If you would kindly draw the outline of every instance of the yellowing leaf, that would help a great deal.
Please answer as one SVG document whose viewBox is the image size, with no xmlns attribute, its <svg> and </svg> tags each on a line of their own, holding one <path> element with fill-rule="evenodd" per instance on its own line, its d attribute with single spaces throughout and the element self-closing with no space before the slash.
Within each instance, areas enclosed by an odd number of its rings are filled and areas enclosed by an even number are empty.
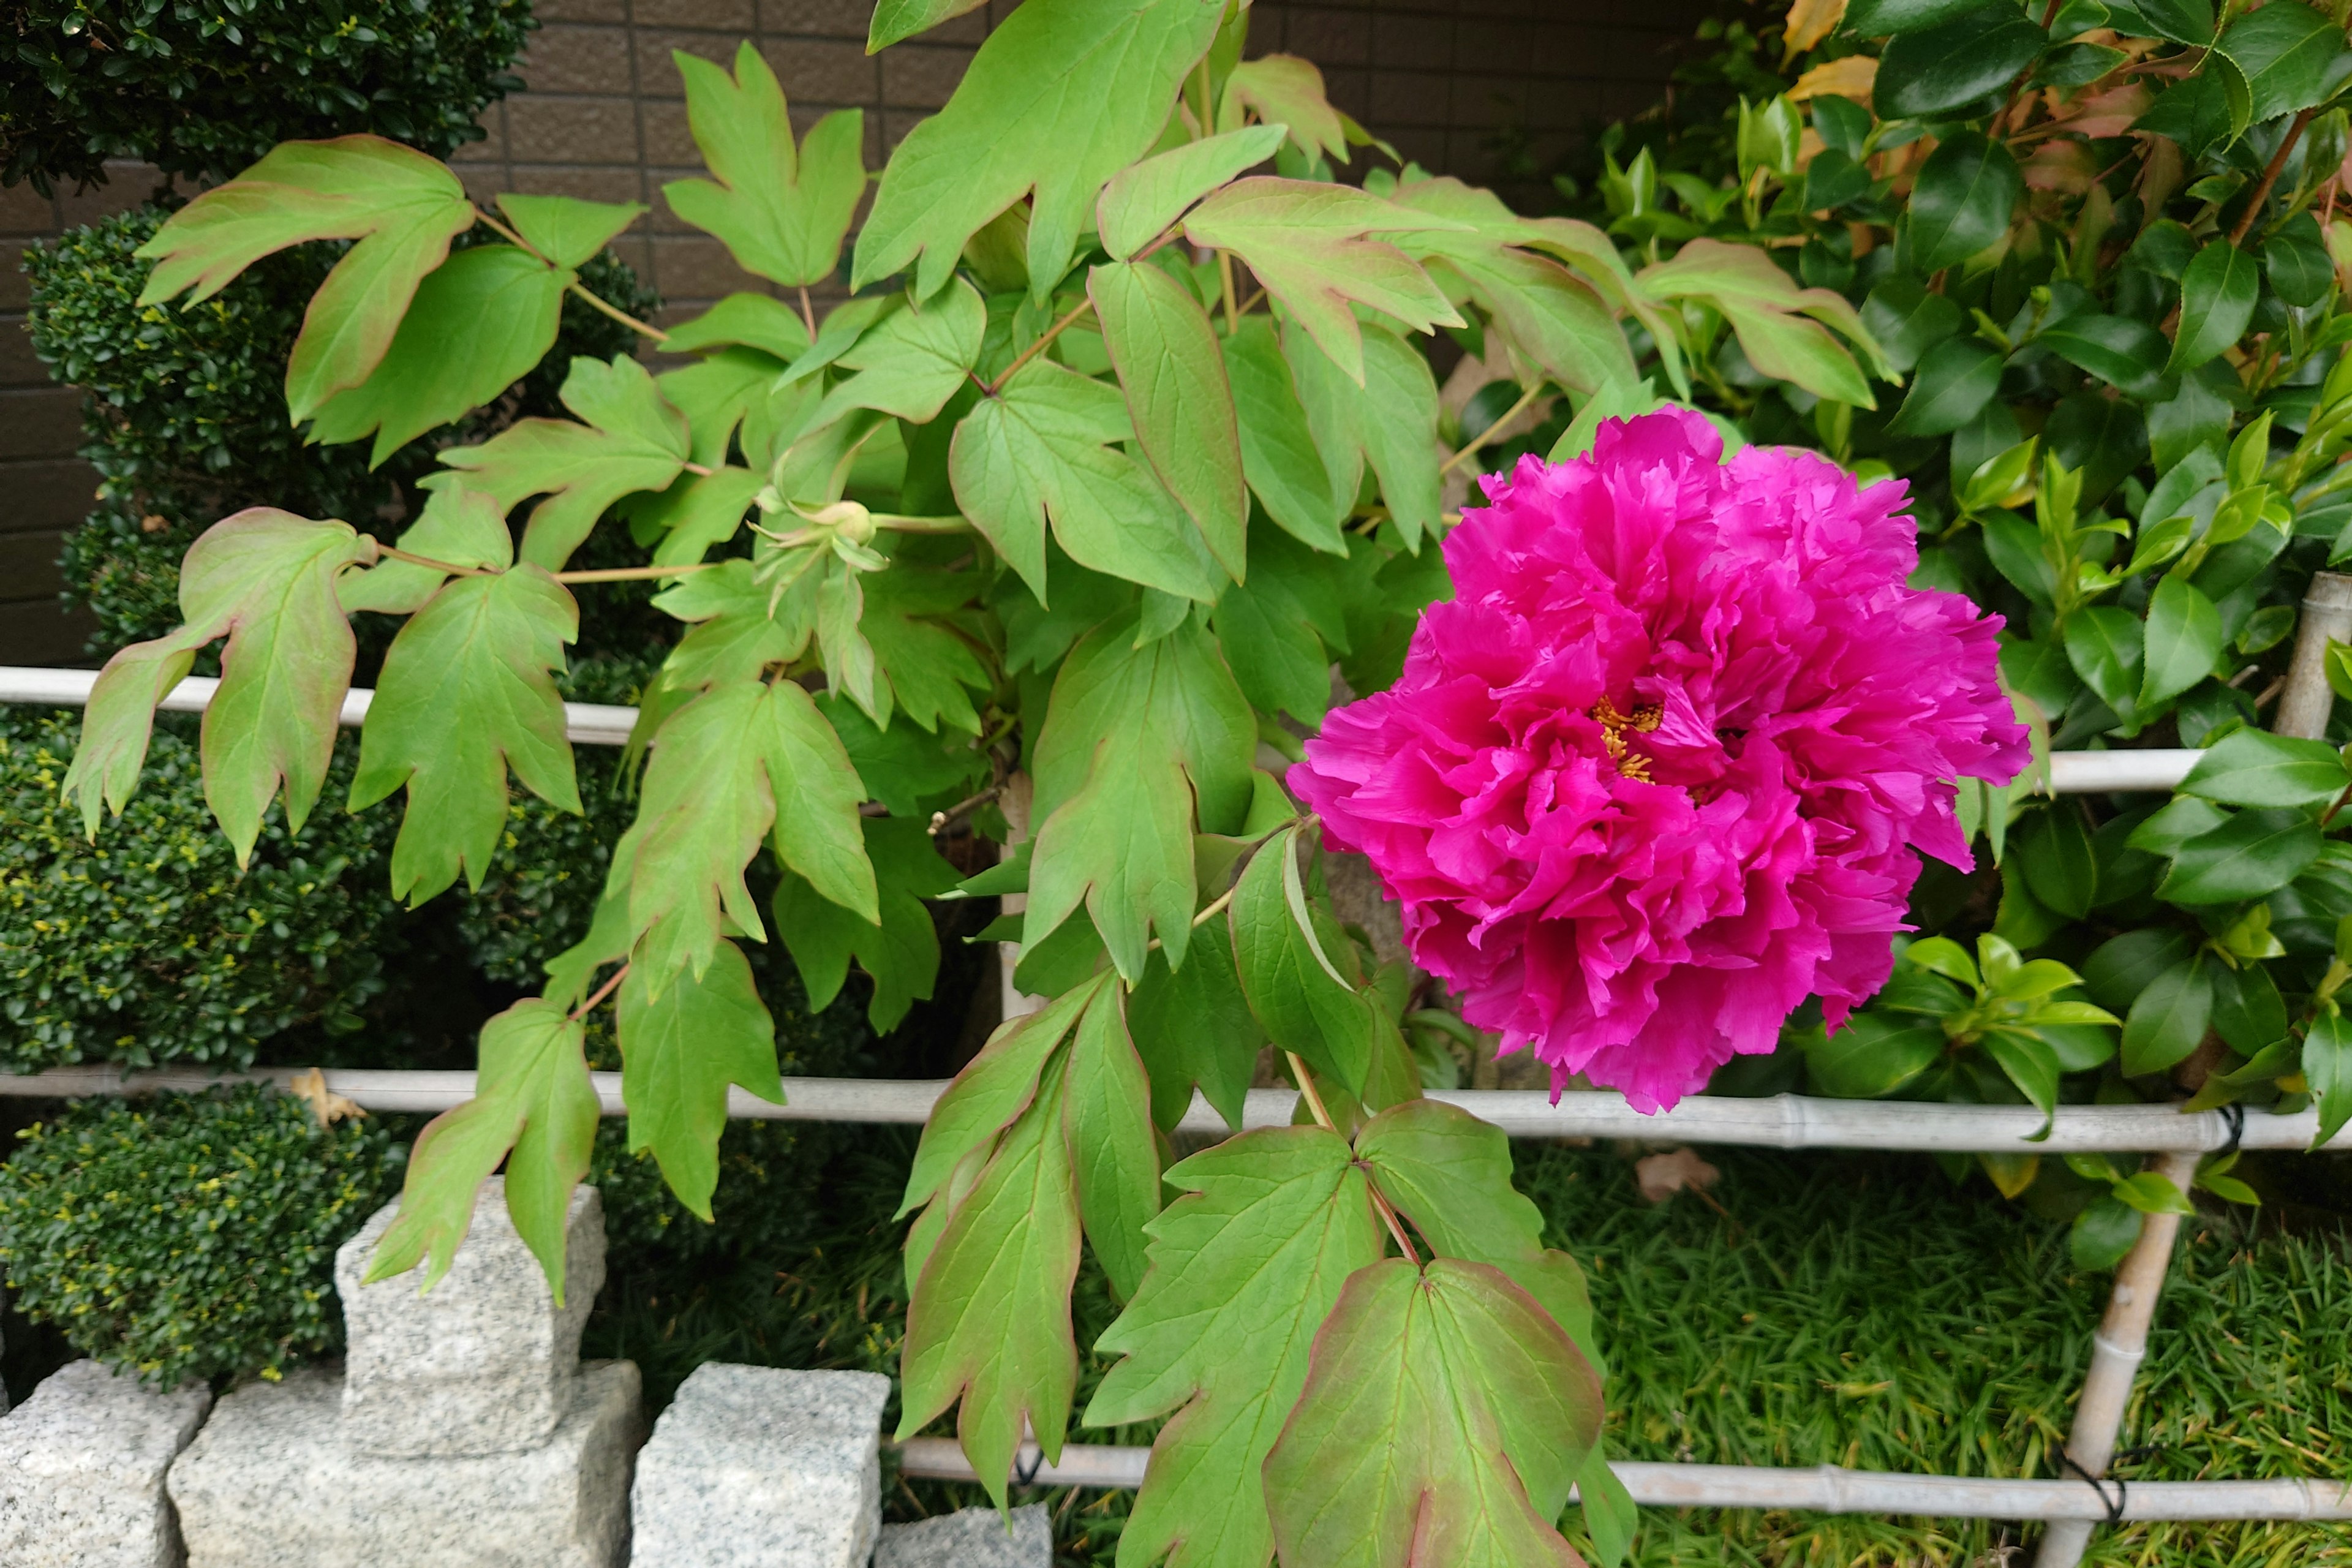
<svg viewBox="0 0 2352 1568">
<path fill-rule="evenodd" d="M 1324 156 L 1339 164 L 1349 161 L 1345 118 L 1328 103 L 1320 70 L 1310 61 L 1297 56 L 1276 54 L 1236 65 L 1227 79 L 1218 114 L 1218 130 L 1230 131 L 1242 124 L 1244 113 L 1254 111 L 1263 122 L 1283 126 L 1298 150 L 1308 157 Z"/>
<path fill-rule="evenodd" d="M 1792 0 L 1784 23 L 1784 59 L 1812 48 L 1835 29 L 1843 19 L 1846 7 L 1846 0 Z"/>
<path fill-rule="evenodd" d="M 1196 244 L 1231 251 L 1246 262 L 1272 297 L 1300 322 L 1350 379 L 1361 384 L 1364 374 L 1360 328 L 1349 301 L 1385 312 L 1416 331 L 1465 323 L 1423 269 L 1395 246 L 1364 237 L 1374 232 L 1458 227 L 1447 219 L 1411 212 L 1349 187 L 1261 176 L 1239 181 L 1219 191 L 1187 216 L 1183 232 Z"/>
<path fill-rule="evenodd" d="M 719 237 L 743 268 L 788 287 L 818 283 L 831 276 L 864 188 L 862 110 L 839 110 L 819 120 L 796 150 L 782 91 L 772 69 L 748 40 L 740 45 L 731 79 L 724 68 L 679 50 L 672 53 L 685 81 L 690 132 L 718 183 L 695 178 L 667 183 L 662 193 L 679 218 Z"/>
<path fill-rule="evenodd" d="M 294 244 L 320 239 L 357 239 L 314 295 L 289 363 L 285 387 L 291 417 L 298 423 L 311 416 L 332 394 L 364 381 L 384 354 L 420 281 L 445 260 L 451 238 L 471 226 L 477 216 L 457 179 L 438 161 L 375 135 L 352 135 L 325 141 L 284 142 L 231 182 L 202 194 L 168 221 L 136 254 L 159 260 L 138 302 L 153 305 L 192 289 L 190 304 L 209 298 L 255 261 Z"/>
<path fill-rule="evenodd" d="M 1823 96 L 1843 97 L 1865 105 L 1869 104 L 1879 61 L 1875 56 L 1857 54 L 1811 68 L 1801 74 L 1785 95 L 1795 102 Z"/>
<path fill-rule="evenodd" d="M 226 634 L 221 684 L 204 717 L 201 751 L 206 801 L 245 865 L 265 813 L 284 780 L 289 825 L 299 829 L 316 800 L 333 751 L 338 718 L 353 667 L 356 642 L 337 598 L 337 580 L 345 568 L 371 557 L 375 544 L 340 521 L 316 521 L 270 509 L 255 507 L 217 522 L 194 542 L 181 566 L 180 598 L 184 625 L 165 637 L 126 647 L 110 658 L 90 691 L 79 745 L 60 788 L 79 798 L 86 828 L 95 837 L 102 804 L 119 814 L 134 792 L 150 738 L 155 705 L 189 672 L 196 650 Z"/>
</svg>

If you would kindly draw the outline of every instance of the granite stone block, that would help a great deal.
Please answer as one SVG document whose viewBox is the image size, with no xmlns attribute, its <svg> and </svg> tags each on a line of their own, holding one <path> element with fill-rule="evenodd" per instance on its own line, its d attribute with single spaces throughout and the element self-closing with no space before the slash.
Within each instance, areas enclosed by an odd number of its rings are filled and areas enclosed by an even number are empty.
<svg viewBox="0 0 2352 1568">
<path fill-rule="evenodd" d="M 643 1432 L 639 1376 L 634 1363 L 590 1363 L 574 1380 L 572 1406 L 545 1445 L 530 1451 L 465 1458 L 387 1458 L 354 1453 L 340 1440 L 341 1391 L 332 1373 L 304 1368 L 278 1384 L 253 1384 L 226 1394 L 204 1431 L 170 1469 L 169 1487 L 186 1543 L 188 1568 L 620 1568 L 628 1556 L 626 1504 L 631 1460 Z"/>
<path fill-rule="evenodd" d="M 634 1568 L 866 1568 L 878 1530 L 880 1415 L 890 1384 L 880 1374 L 835 1371 L 791 1371 L 707 1363 L 688 1377 L 640 1456 L 632 1498 Z"/>
<path fill-rule="evenodd" d="M 575 1188 L 568 1215 L 565 1303 L 557 1308 L 539 1261 L 517 1233 L 505 1205 L 502 1178 L 493 1176 L 478 1193 L 472 1226 L 447 1274 L 425 1294 L 417 1293 L 424 1268 L 368 1286 L 360 1284 L 375 1244 L 396 1214 L 396 1203 L 379 1211 L 337 1255 L 336 1281 L 349 1333 L 340 1440 L 356 1453 L 404 1458 L 474 1456 L 528 1449 L 545 1440 L 571 1408 L 581 1331 L 604 1276 L 604 1250 L 601 1200 L 593 1187 Z"/>
<path fill-rule="evenodd" d="M 881 1526 L 872 1568 L 1053 1568 L 1053 1539 L 1047 1510 L 1040 1504 L 1013 1509 L 1008 1520 L 992 1508 L 971 1508 L 910 1523 Z"/>
<path fill-rule="evenodd" d="M 0 1420 L 0 1563 L 9 1568 L 169 1568 L 179 1562 L 180 1536 L 164 1485 L 167 1468 L 201 1426 L 212 1403 L 208 1390 L 197 1384 L 166 1394 L 142 1385 L 133 1374 L 114 1373 L 92 1360 L 71 1363 L 45 1380 L 23 1405 Z"/>
</svg>

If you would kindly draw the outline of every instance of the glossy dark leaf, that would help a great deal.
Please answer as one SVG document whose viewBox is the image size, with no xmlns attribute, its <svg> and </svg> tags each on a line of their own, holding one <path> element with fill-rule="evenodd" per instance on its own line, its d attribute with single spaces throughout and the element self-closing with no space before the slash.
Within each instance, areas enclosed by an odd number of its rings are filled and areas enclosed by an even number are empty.
<svg viewBox="0 0 2352 1568">
<path fill-rule="evenodd" d="M 2181 279 L 2182 298 L 2179 321 L 2166 373 L 2177 374 L 2210 361 L 2242 337 L 2252 318 L 2260 286 L 2255 260 L 2223 238 L 2210 242 L 2189 265 Z"/>
<path fill-rule="evenodd" d="M 2318 858 L 2322 842 L 2320 831 L 2309 814 L 2289 810 L 2251 810 L 2242 812 L 2211 832 L 2184 843 L 2175 854 L 2173 868 L 2158 886 L 2158 896 L 2169 901 L 2190 906 L 2242 901 L 2263 897 L 2290 883 Z"/>
<path fill-rule="evenodd" d="M 2023 191 L 2022 177 L 2009 149 L 1973 132 L 1962 132 L 1941 142 L 1922 165 L 1915 183 L 1908 217 L 1913 265 L 1929 274 L 1957 263 L 1991 246 L 2006 231 L 2011 212 Z"/>
<path fill-rule="evenodd" d="M 2162 1071 L 2189 1056 L 2203 1038 L 2211 1012 L 2212 997 L 2210 979 L 2202 963 L 2193 956 L 2157 974 L 2130 1006 L 2122 1033 L 2122 1061 L 2125 1073 L 2135 1075 Z"/>
<path fill-rule="evenodd" d="M 1944 436 L 1971 422 L 1998 393 L 2003 357 L 1978 338 L 1966 336 L 1947 338 L 1924 350 L 1907 395 L 1888 428 L 1892 434 L 1916 437 Z"/>
<path fill-rule="evenodd" d="M 1882 119 L 1916 118 L 1957 109 L 2002 89 L 2034 60 L 2048 41 L 2042 28 L 2011 5 L 1999 4 L 1978 6 L 1939 26 L 1897 36 L 1883 53 L 1873 90 L 1873 103 Z"/>
</svg>

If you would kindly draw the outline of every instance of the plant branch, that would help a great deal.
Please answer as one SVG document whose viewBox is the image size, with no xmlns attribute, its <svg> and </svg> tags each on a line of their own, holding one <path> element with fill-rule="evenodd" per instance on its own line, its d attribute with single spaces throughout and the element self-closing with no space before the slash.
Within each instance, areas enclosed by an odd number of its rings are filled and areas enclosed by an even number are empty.
<svg viewBox="0 0 2352 1568">
<path fill-rule="evenodd" d="M 1237 330 L 1240 312 L 1237 300 L 1237 287 L 1231 252 L 1220 248 L 1218 255 L 1223 300 L 1228 336 L 1233 335 Z"/>
<path fill-rule="evenodd" d="M 1003 784 L 993 784 L 943 810 L 933 813 L 927 828 L 927 835 L 935 837 L 967 813 L 995 799 L 1002 791 Z"/>
<path fill-rule="evenodd" d="M 812 341 L 817 336 L 818 329 L 814 314 L 811 298 L 806 285 L 800 285 L 798 290 L 798 298 L 804 326 Z"/>
<path fill-rule="evenodd" d="M 553 580 L 564 584 L 603 583 L 656 579 L 689 574 L 711 569 L 719 563 L 693 563 L 623 568 L 611 568 L 552 573 Z"/>
<path fill-rule="evenodd" d="M 575 1022 L 586 1016 L 620 985 L 629 972 L 631 965 L 629 962 L 624 962 L 611 976 L 569 1015 L 570 1020 Z"/>
<path fill-rule="evenodd" d="M 2266 166 L 2247 205 L 2228 237 L 2232 246 L 2240 244 L 2249 232 L 2305 130 L 2316 112 L 2316 108 L 2306 108 L 2296 114 Z"/>
<path fill-rule="evenodd" d="M 940 535 L 958 534 L 971 531 L 971 526 L 968 519 L 958 513 L 935 516 L 869 513 L 869 521 L 876 529 L 904 533 Z"/>
<path fill-rule="evenodd" d="M 668 333 L 622 310 L 604 300 L 576 280 L 569 286 L 569 291 L 593 309 L 656 342 L 667 342 L 670 337 Z"/>
<path fill-rule="evenodd" d="M 1337 1131 L 1336 1126 L 1313 1080 L 1312 1074 L 1304 1060 L 1295 1052 L 1286 1051 L 1285 1055 L 1302 1094 L 1317 1124 L 1328 1131 Z"/>
<path fill-rule="evenodd" d="M 1527 409 L 1541 393 L 1546 384 L 1539 378 L 1502 415 L 1486 426 L 1479 434 L 1444 461 L 1440 469 L 1441 474 L 1450 471 L 1497 437 L 1507 424 Z"/>
<path fill-rule="evenodd" d="M 1031 360 L 1045 350 L 1064 331 L 1093 309 L 1092 300 L 1088 299 L 1082 301 L 1052 324 L 1037 340 L 1023 352 L 993 380 L 982 384 L 982 390 L 990 396 L 995 396 L 1011 378 Z"/>
<path fill-rule="evenodd" d="M 450 575 L 473 576 L 495 575 L 499 574 L 484 568 L 462 565 L 441 561 L 379 542 L 376 548 L 379 556 L 401 561 Z"/>
<path fill-rule="evenodd" d="M 1192 918 L 1192 924 L 1195 929 L 1204 924 L 1230 905 L 1237 891 L 1238 884 L 1237 879 L 1234 885 L 1214 900 Z"/>
</svg>

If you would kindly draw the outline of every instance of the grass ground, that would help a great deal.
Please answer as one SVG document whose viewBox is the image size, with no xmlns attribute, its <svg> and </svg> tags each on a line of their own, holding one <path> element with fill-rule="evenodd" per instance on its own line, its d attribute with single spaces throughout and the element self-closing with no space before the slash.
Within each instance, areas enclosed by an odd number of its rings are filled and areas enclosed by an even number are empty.
<svg viewBox="0 0 2352 1568">
<path fill-rule="evenodd" d="M 1555 1241 L 1585 1261 L 1612 1363 L 1607 1442 L 1617 1458 L 2042 1477 L 2064 1432 L 2108 1279 L 2074 1271 L 2059 1228 L 1973 1190 L 1958 1191 L 1920 1158 L 1721 1152 L 1717 1212 L 1685 1194 L 1654 1208 L 1635 1194 L 1630 1160 L 1612 1152 L 1520 1144 L 1520 1183 L 1549 1215 Z M 2188 1227 L 2125 1435 L 2140 1452 L 2122 1473 L 2141 1479 L 2352 1475 L 2352 1261 L 2338 1234 L 2242 1234 L 2225 1217 Z M 615 1273 L 591 1326 L 588 1353 L 636 1359 L 658 1404 L 704 1359 L 894 1371 L 905 1306 L 892 1213 L 912 1133 L 840 1129 L 815 1193 L 826 1226 L 804 1252 L 691 1275 Z M 1651 1510 L 1634 1556 L 1643 1568 L 2000 1568 L 2018 1541 L 1997 1527 L 1956 1521 L 1882 1521 L 1776 1513 Z M 2352 1526 L 2146 1526 L 2100 1533 L 2092 1561 L 2121 1568 L 2284 1568 L 2352 1563 Z M 1108 1566 L 1126 1507 L 1121 1493 L 1048 1491 L 1066 1562 Z M 888 1488 L 887 1511 L 903 1519 L 978 1500 L 977 1489 L 901 1480 Z M 1078 1303 L 1082 1343 L 1113 1316 L 1098 1279 L 1082 1277 Z M 1072 1434 L 1087 1441 L 1146 1441 L 1140 1432 Z M 1105 1367 L 1083 1366 L 1079 1405 Z"/>
</svg>

